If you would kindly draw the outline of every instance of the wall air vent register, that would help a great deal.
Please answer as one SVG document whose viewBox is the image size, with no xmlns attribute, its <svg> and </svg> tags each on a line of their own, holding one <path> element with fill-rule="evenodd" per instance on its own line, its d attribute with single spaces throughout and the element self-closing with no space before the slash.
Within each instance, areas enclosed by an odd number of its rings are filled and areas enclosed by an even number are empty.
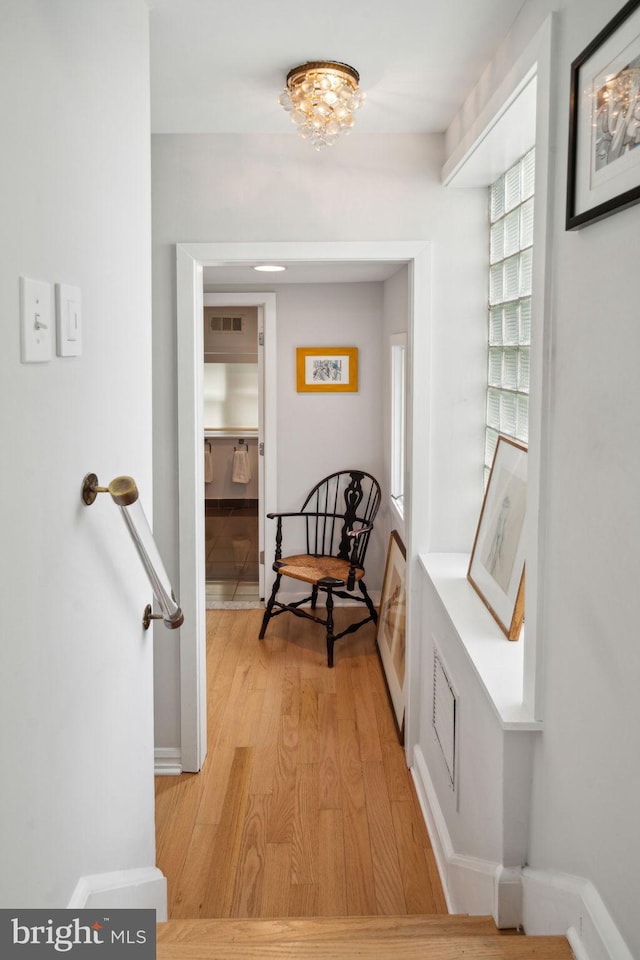
<svg viewBox="0 0 640 960">
<path fill-rule="evenodd" d="M 242 333 L 243 329 L 243 316 L 209 316 L 210 332 L 221 333 Z"/>
<path fill-rule="evenodd" d="M 456 753 L 457 731 L 457 698 L 437 652 L 434 652 L 433 683 L 433 725 L 435 734 L 441 749 L 448 775 L 451 789 L 456 791 Z"/>
</svg>

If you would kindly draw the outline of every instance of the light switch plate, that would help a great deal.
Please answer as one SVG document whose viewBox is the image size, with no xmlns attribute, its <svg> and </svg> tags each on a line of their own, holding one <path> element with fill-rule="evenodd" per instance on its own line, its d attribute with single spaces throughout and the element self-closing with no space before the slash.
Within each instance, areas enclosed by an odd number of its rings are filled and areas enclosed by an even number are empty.
<svg viewBox="0 0 640 960">
<path fill-rule="evenodd" d="M 20 317 L 21 339 L 21 359 L 23 363 L 46 362 L 52 358 L 53 329 L 52 286 L 48 283 L 20 276 Z"/>
<path fill-rule="evenodd" d="M 81 288 L 59 282 L 56 286 L 56 319 L 57 353 L 60 357 L 80 356 L 82 352 L 81 297 Z"/>
</svg>

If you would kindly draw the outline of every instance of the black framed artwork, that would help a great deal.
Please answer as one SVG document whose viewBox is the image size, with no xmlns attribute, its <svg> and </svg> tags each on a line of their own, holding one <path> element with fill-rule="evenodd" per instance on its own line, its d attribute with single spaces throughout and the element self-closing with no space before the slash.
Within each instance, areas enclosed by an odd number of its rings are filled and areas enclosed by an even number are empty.
<svg viewBox="0 0 640 960">
<path fill-rule="evenodd" d="M 640 0 L 630 0 L 590 43 L 573 62 L 571 68 L 571 86 L 566 223 L 566 230 L 579 228 L 608 216 L 640 201 Z"/>
</svg>

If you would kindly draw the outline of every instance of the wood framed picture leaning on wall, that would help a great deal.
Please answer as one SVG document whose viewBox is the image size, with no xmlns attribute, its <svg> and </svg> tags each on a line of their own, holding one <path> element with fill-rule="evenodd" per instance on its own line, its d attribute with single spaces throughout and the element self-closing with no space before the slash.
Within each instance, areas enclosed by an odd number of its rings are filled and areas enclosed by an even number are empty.
<svg viewBox="0 0 640 960">
<path fill-rule="evenodd" d="M 527 449 L 512 439 L 499 436 L 479 519 L 468 570 L 468 579 L 508 639 L 518 640 L 524 618 L 525 554 L 524 534 L 526 509 Z"/>
<path fill-rule="evenodd" d="M 406 549 L 395 529 L 390 536 L 385 569 L 377 629 L 376 641 L 385 676 L 400 741 L 404 740 L 405 687 L 406 631 Z"/>
</svg>

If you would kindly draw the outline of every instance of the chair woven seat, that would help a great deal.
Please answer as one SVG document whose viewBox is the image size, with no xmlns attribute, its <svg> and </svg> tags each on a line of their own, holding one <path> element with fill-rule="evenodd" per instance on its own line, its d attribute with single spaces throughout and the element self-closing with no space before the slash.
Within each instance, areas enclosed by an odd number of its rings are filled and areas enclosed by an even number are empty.
<svg viewBox="0 0 640 960">
<path fill-rule="evenodd" d="M 316 556 L 304 554 L 284 558 L 277 563 L 277 569 L 280 574 L 313 584 L 325 579 L 332 580 L 335 586 L 345 586 L 348 580 L 350 567 L 349 561 L 329 556 Z M 361 580 L 365 573 L 364 569 L 355 569 L 355 581 Z"/>
<path fill-rule="evenodd" d="M 345 470 L 329 475 L 312 489 L 299 511 L 267 514 L 268 518 L 277 521 L 275 556 L 273 566 L 276 577 L 265 611 L 259 636 L 263 639 L 271 618 L 285 612 L 309 619 L 326 627 L 327 666 L 332 667 L 335 641 L 366 623 L 377 622 L 378 615 L 364 582 L 364 559 L 381 497 L 380 487 L 375 478 L 361 470 Z M 363 620 L 351 624 L 339 634 L 334 633 L 334 596 L 366 604 L 368 614 Z M 297 521 L 306 540 L 306 552 L 282 557 L 283 523 L 293 524 Z M 309 596 L 288 603 L 278 598 L 282 576 L 310 584 L 311 592 Z M 319 594 L 326 596 L 326 618 L 302 608 L 309 604 L 314 612 Z"/>
</svg>

